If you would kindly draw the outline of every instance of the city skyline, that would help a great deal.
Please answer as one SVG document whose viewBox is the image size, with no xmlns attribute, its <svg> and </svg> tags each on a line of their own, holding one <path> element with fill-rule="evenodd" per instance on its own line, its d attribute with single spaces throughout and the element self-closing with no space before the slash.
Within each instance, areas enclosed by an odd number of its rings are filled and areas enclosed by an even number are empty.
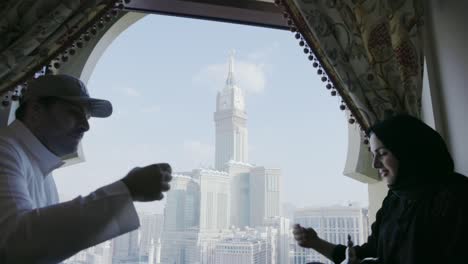
<svg viewBox="0 0 468 264">
<path fill-rule="evenodd" d="M 233 53 L 229 56 L 228 70 L 224 87 L 218 90 L 216 97 L 216 107 L 213 114 L 215 126 L 215 144 L 214 169 L 194 168 L 188 172 L 174 172 L 172 183 L 172 191 L 168 192 L 166 206 L 164 210 L 164 226 L 162 235 L 161 264 L 201 263 L 205 264 L 220 263 L 278 263 L 276 241 L 283 237 L 289 230 L 283 228 L 281 234 L 276 228 L 273 235 L 268 229 L 265 233 L 267 237 L 258 237 L 254 235 L 238 237 L 239 233 L 232 230 L 238 228 L 243 232 L 250 227 L 258 228 L 268 226 L 265 221 L 275 217 L 280 217 L 280 188 L 281 170 L 277 168 L 267 168 L 250 164 L 247 153 L 249 148 L 248 131 L 248 117 L 243 88 L 237 85 L 234 68 L 235 62 Z M 288 244 L 283 241 L 282 245 Z"/>
<path fill-rule="evenodd" d="M 319 260 L 327 263 L 331 263 L 317 253 L 299 247 L 292 238 L 290 219 L 284 217 L 280 210 L 281 169 L 249 164 L 248 153 L 249 148 L 248 131 L 248 106 L 245 102 L 243 88 L 237 85 L 234 68 L 235 62 L 233 54 L 229 56 L 228 71 L 224 87 L 218 90 L 216 97 L 216 106 L 214 114 L 215 130 L 215 153 L 213 169 L 195 168 L 187 172 L 177 172 L 173 174 L 172 191 L 167 194 L 167 202 L 164 211 L 164 224 L 161 242 L 161 264 L 183 264 L 187 263 L 216 264 L 234 263 L 245 264 L 302 264 L 306 262 Z M 367 210 L 354 205 L 348 205 L 314 209 L 310 208 L 296 209 L 291 218 L 296 223 L 315 228 L 321 237 L 336 244 L 346 244 L 346 238 L 349 234 L 358 245 L 366 241 L 368 233 L 368 219 Z"/>
<path fill-rule="evenodd" d="M 367 193 L 366 186 L 342 175 L 346 153 L 347 125 L 345 114 L 338 109 L 339 102 L 329 95 L 323 85 L 289 33 L 284 31 L 205 21 L 159 16 L 147 16 L 122 33 L 106 51 L 98 62 L 88 84 L 90 92 L 93 96 L 109 99 L 113 102 L 115 111 L 112 117 L 104 120 L 94 118 L 90 121 L 91 129 L 85 136 L 83 143 L 86 162 L 58 170 L 54 175 L 60 192 L 69 199 L 92 191 L 100 186 L 121 178 L 132 167 L 160 161 L 169 161 L 178 172 L 196 167 L 216 167 L 211 161 L 214 157 L 213 126 L 211 115 L 216 91 L 224 82 L 227 70 L 226 56 L 235 48 L 239 83 L 246 91 L 251 123 L 249 138 L 254 142 L 249 151 L 249 160 L 255 164 L 264 164 L 269 167 L 281 167 L 283 174 L 282 185 L 284 189 L 282 200 L 297 206 L 342 204 L 349 200 L 360 202 L 363 206 L 367 206 Z M 185 37 L 197 36 L 188 48 L 198 52 L 182 53 L 178 43 L 183 43 L 182 38 L 177 32 L 184 32 Z M 165 201 L 136 205 L 141 210 L 162 212 Z M 212 34 L 222 36 L 214 42 L 207 41 Z M 148 30 L 158 32 L 157 37 L 147 36 Z M 170 27 L 175 31 L 163 31 L 162 24 Z M 143 36 L 147 40 L 136 44 Z M 128 50 L 133 50 L 130 57 Z"/>
<path fill-rule="evenodd" d="M 311 255 L 308 250 L 298 249 L 289 227 L 295 221 L 294 214 L 300 207 L 349 203 L 352 199 L 367 205 L 366 187 L 342 175 L 346 150 L 346 119 L 344 113 L 338 110 L 332 97 L 323 95 L 324 91 L 303 87 L 303 83 L 313 83 L 319 88 L 324 85 L 312 74 L 313 68 L 296 48 L 288 44 L 286 32 L 202 21 L 191 21 L 197 26 L 225 32 L 227 27 L 232 29 L 225 39 L 232 41 L 221 47 L 210 47 L 199 60 L 194 58 L 203 52 L 189 54 L 191 59 L 176 63 L 173 56 L 167 63 L 162 62 L 166 54 L 158 53 L 158 63 L 145 66 L 147 56 L 138 55 L 140 47 L 131 58 L 126 51 L 133 45 L 130 41 L 150 26 L 157 27 L 156 21 L 178 27 L 183 19 L 154 16 L 148 16 L 123 33 L 108 49 L 98 63 L 88 85 L 93 96 L 109 99 L 113 102 L 115 111 L 111 118 L 104 120 L 90 120 L 91 129 L 84 139 L 83 145 L 86 161 L 60 170 L 55 176 L 63 201 L 85 193 L 104 183 L 115 180 L 132 167 L 156 161 L 169 161 L 179 173 L 172 183 L 172 189 L 163 201 L 136 205 L 141 215 L 149 212 L 162 217 L 164 207 L 174 208 L 175 216 L 183 211 L 183 217 L 175 217 L 159 227 L 172 229 L 172 241 L 182 241 L 186 253 L 177 263 L 191 263 L 200 256 L 201 263 L 215 263 L 221 261 L 234 261 L 238 258 L 264 260 L 268 263 L 284 263 L 299 252 L 306 258 Z M 124 261 L 128 263 L 164 263 L 165 256 L 178 247 L 170 246 L 161 233 L 151 238 L 147 235 L 149 229 L 146 222 L 141 229 L 77 254 L 73 260 L 86 259 L 87 263 L 110 263 Z M 230 105 L 247 112 L 235 111 L 232 118 L 238 121 L 224 126 L 233 128 L 226 134 L 220 133 L 218 125 L 226 115 L 220 113 Z M 263 44 L 259 43 L 253 49 L 232 37 L 246 34 L 265 39 Z M 252 186 L 275 186 L 274 196 L 258 191 L 253 192 L 257 197 L 243 199 Z M 244 88 L 225 101 L 220 90 L 226 85 L 236 86 Z M 201 180 L 205 190 L 221 188 L 210 203 L 209 192 L 196 189 Z M 115 57 L 140 67 L 116 68 Z M 288 218 L 282 217 L 280 200 L 290 205 Z M 289 67 L 281 70 L 288 62 L 305 68 L 290 71 Z M 226 64 L 226 58 L 233 49 L 237 50 L 235 68 L 232 55 Z M 233 185 L 239 186 L 232 193 L 230 175 L 239 175 Z M 281 50 L 290 61 L 282 61 L 276 54 Z M 202 200 L 207 206 L 211 203 L 216 207 L 202 206 L 203 210 L 195 209 Z M 230 250 L 232 245 L 241 245 L 242 253 Z M 171 203 L 173 199 L 184 200 L 183 206 Z M 216 148 L 220 140 L 229 144 Z M 210 45 L 199 43 L 201 51 Z M 249 118 L 249 133 L 244 125 Z M 304 122 L 306 116 L 317 120 Z M 245 173 L 252 174 L 256 180 L 251 180 Z M 269 175 L 278 180 L 268 182 Z M 164 42 L 159 40 L 157 44 L 164 47 Z M 147 79 L 143 74 L 158 78 Z M 217 186 L 208 187 L 214 180 Z M 121 78 L 127 74 L 135 78 Z M 266 202 L 265 197 L 275 202 Z M 184 188 L 194 190 L 187 193 Z M 173 40 L 179 36 L 170 35 Z"/>
<path fill-rule="evenodd" d="M 333 243 L 345 244 L 347 235 L 351 235 L 355 244 L 361 244 L 366 242 L 370 229 L 367 209 L 350 204 L 346 206 L 312 207 L 296 209 L 292 219 L 281 217 L 270 218 L 265 222 L 265 226 L 260 228 L 247 228 L 242 230 L 238 228 L 232 228 L 221 237 L 219 241 L 214 244 L 214 249 L 211 257 L 212 263 L 234 263 L 239 264 L 243 263 L 282 264 L 305 264 L 312 261 L 318 261 L 324 263 L 333 263 L 313 250 L 299 247 L 293 236 L 291 223 L 296 222 L 308 227 L 313 227 L 321 237 Z M 80 252 L 63 263 L 70 264 L 111 264 L 116 263 L 139 264 L 161 264 L 161 239 L 163 224 L 163 215 L 138 212 L 142 224 L 139 229 Z"/>
</svg>

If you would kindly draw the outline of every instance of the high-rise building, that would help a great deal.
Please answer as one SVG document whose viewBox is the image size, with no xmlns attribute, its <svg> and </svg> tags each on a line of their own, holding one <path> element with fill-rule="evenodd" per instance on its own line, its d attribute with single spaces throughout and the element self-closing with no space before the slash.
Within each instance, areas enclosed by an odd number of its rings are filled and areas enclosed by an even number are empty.
<svg viewBox="0 0 468 264">
<path fill-rule="evenodd" d="M 171 183 L 171 190 L 168 194 L 166 200 L 166 205 L 164 211 L 164 232 L 171 231 L 182 231 L 194 228 L 199 227 L 199 223 L 200 213 L 199 215 L 200 190 L 199 181 L 190 175 L 174 174 Z"/>
<path fill-rule="evenodd" d="M 245 109 L 245 99 L 242 91 L 237 85 L 234 76 L 234 59 L 232 54 L 229 61 L 229 68 L 228 75 L 224 89 L 217 94 L 216 112 L 214 114 L 214 118 L 216 130 L 215 153 L 215 168 L 218 170 L 224 170 L 226 163 L 232 160 L 246 163 L 248 160 L 248 136 L 246 124 L 247 120 L 247 115 Z"/>
<path fill-rule="evenodd" d="M 163 214 L 145 213 L 139 213 L 140 217 L 140 221 L 141 225 L 139 230 L 140 234 L 140 243 L 139 248 L 140 252 L 140 256 L 149 256 L 149 253 L 152 248 L 151 241 L 157 242 L 161 236 L 163 225 Z"/>
<path fill-rule="evenodd" d="M 199 180 L 200 188 L 200 222 L 198 238 L 199 258 L 201 264 L 213 264 L 215 260 L 214 257 L 214 251 L 216 243 L 228 231 L 230 224 L 230 198 L 231 192 L 229 175 L 225 172 L 205 169 L 198 169 L 193 171 L 192 176 Z"/>
<path fill-rule="evenodd" d="M 264 167 L 254 167 L 250 173 L 250 226 L 260 226 L 264 224 L 265 219 L 280 215 L 280 179 L 281 173 L 280 169 L 268 169 Z"/>
<path fill-rule="evenodd" d="M 198 169 L 193 171 L 193 177 L 199 179 L 200 191 L 200 231 L 208 231 L 228 229 L 230 224 L 230 195 L 231 191 L 230 186 L 230 176 L 225 172 L 203 169 Z"/>
<path fill-rule="evenodd" d="M 154 240 L 151 240 L 151 247 L 149 253 L 148 260 L 148 264 L 160 264 L 161 262 L 161 241 L 159 238 L 158 241 L 154 242 Z"/>
<path fill-rule="evenodd" d="M 189 175 L 174 174 L 171 184 L 171 191 L 167 194 L 166 206 L 164 212 L 164 221 L 162 237 L 161 254 L 161 263 L 176 264 L 192 263 L 197 260 L 197 248 L 200 217 L 200 192 L 199 181 Z"/>
<path fill-rule="evenodd" d="M 335 244 L 341 244 L 346 245 L 348 234 L 356 245 L 365 243 L 369 234 L 368 214 L 366 209 L 351 204 L 348 206 L 337 206 L 310 208 L 296 209 L 294 222 L 306 227 L 311 227 L 315 229 L 320 238 Z M 290 264 L 302 264 L 304 258 L 307 262 L 314 261 L 318 261 L 326 263 L 333 263 L 313 250 L 305 249 L 295 246 L 294 248 L 299 252 L 294 254 L 298 261 Z"/>
<path fill-rule="evenodd" d="M 167 200 L 164 216 L 164 225 L 162 237 L 161 263 L 174 264 L 192 263 L 211 264 L 216 263 L 215 252 L 219 241 L 226 238 L 232 227 L 239 228 L 245 228 L 251 226 L 262 226 L 267 218 L 280 216 L 280 170 L 254 166 L 248 163 L 248 143 L 247 118 L 244 95 L 242 91 L 237 85 L 234 78 L 234 60 L 232 54 L 229 60 L 228 76 L 224 88 L 217 94 L 216 103 L 216 110 L 214 114 L 215 130 L 215 169 L 198 168 L 191 171 L 175 174 Z M 273 256 L 276 261 L 277 235 L 269 235 L 270 240 L 266 239 L 266 244 L 271 244 L 275 249 L 275 253 L 268 249 L 267 259 Z M 272 232 L 278 232 L 276 227 Z"/>
<path fill-rule="evenodd" d="M 289 251 L 291 235 L 290 234 L 290 221 L 288 218 L 277 216 L 273 217 L 265 219 L 265 226 L 273 227 L 276 231 L 275 235 L 276 235 L 275 242 L 276 244 L 275 249 L 275 263 L 279 264 L 283 264 L 283 263 L 287 264 L 289 261 Z"/>
<path fill-rule="evenodd" d="M 226 167 L 226 171 L 230 177 L 231 183 L 231 226 L 242 227 L 250 226 L 250 182 L 250 171 L 253 166 L 249 164 L 245 163 L 237 162 L 233 161 L 229 161 Z"/>
<path fill-rule="evenodd" d="M 112 253 L 113 262 L 116 263 L 135 261 L 139 259 L 139 230 L 134 230 L 134 231 L 124 234 L 112 240 L 112 244 L 113 254 Z"/>
</svg>

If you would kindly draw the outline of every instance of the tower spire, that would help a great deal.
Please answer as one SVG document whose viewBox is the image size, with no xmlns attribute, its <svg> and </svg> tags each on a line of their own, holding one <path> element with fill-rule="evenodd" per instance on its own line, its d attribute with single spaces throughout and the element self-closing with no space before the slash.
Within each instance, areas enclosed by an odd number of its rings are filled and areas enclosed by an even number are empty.
<svg viewBox="0 0 468 264">
<path fill-rule="evenodd" d="M 235 50 L 232 50 L 230 54 L 229 63 L 229 67 L 228 76 L 226 81 L 226 85 L 228 86 L 232 86 L 235 85 L 234 70 L 234 60 Z"/>
<path fill-rule="evenodd" d="M 245 163 L 248 161 L 248 133 L 246 124 L 247 120 L 247 115 L 245 109 L 245 102 L 242 90 L 236 85 L 234 77 L 234 58 L 235 52 L 231 51 L 229 56 L 228 73 L 225 87 L 218 93 L 216 101 L 216 111 L 214 114 L 214 118 L 216 130 L 215 157 L 215 169 L 224 171 L 226 163 L 232 160 Z"/>
</svg>

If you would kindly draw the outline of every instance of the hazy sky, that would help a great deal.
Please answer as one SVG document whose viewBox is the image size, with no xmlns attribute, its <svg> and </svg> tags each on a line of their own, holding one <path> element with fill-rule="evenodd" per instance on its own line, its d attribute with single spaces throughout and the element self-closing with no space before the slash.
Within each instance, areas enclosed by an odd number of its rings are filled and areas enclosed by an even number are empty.
<svg viewBox="0 0 468 264">
<path fill-rule="evenodd" d="M 249 157 L 251 164 L 282 168 L 282 201 L 294 203 L 298 207 L 335 204 L 353 200 L 367 206 L 367 186 L 342 175 L 347 151 L 347 123 L 344 112 L 339 110 L 339 98 L 331 96 L 295 39 L 291 32 L 231 24 L 154 15 L 148 15 L 133 25 L 119 36 L 105 52 L 97 64 L 88 84 L 91 96 L 112 100 L 115 113 L 108 119 L 94 119 L 90 121 L 91 128 L 83 140 L 86 162 L 56 171 L 55 177 L 60 193 L 69 199 L 79 195 L 85 195 L 103 185 L 122 178 L 132 167 L 168 161 L 176 171 L 187 171 L 201 166 L 210 167 L 214 165 L 214 127 L 213 114 L 215 110 L 216 92 L 223 88 L 228 69 L 227 64 L 231 49 L 236 51 L 235 77 L 239 85 L 246 93 L 250 150 Z M 162 213 L 163 202 L 154 202 L 139 206 L 141 210 L 155 210 Z"/>
</svg>

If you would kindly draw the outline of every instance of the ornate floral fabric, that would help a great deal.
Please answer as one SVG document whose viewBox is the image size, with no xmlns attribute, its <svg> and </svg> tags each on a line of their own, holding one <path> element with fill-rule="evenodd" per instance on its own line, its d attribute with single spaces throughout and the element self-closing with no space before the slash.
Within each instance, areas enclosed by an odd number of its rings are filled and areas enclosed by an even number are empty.
<svg viewBox="0 0 468 264">
<path fill-rule="evenodd" d="M 79 32 L 84 26 L 95 19 L 106 6 L 116 1 L 108 0 L 4 0 L 0 2 L 0 92 L 10 88 L 12 85 L 31 74 L 34 70 L 38 70 L 41 66 L 47 63 L 56 56 L 59 49 L 63 47 L 75 33 Z"/>
<path fill-rule="evenodd" d="M 367 128 L 375 122 L 395 113 L 407 113 L 419 117 L 421 104 L 423 64 L 422 31 L 423 6 L 421 0 L 284 0 L 283 4 L 301 33 L 318 58 L 336 87 L 352 112 L 363 128 Z"/>
</svg>

